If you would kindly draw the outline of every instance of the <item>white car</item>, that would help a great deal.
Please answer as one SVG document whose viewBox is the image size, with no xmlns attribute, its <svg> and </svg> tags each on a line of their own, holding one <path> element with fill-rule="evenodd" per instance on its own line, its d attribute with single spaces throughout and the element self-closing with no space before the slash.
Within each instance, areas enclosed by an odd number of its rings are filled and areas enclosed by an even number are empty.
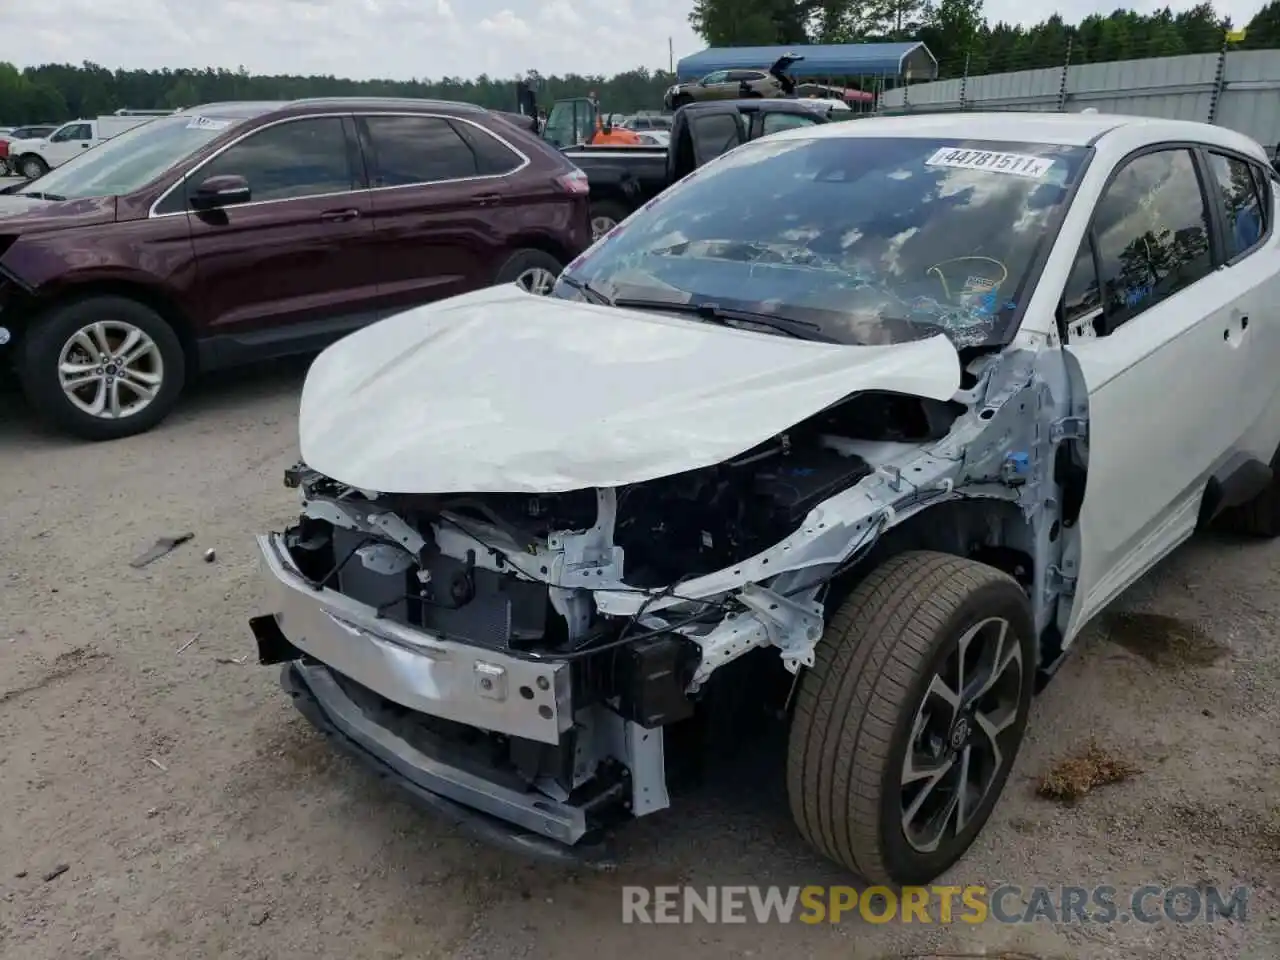
<svg viewBox="0 0 1280 960">
<path fill-rule="evenodd" d="M 420 799 L 529 851 L 587 854 L 619 823 L 669 806 L 668 777 L 704 719 L 717 717 L 739 742 L 757 743 L 747 720 L 768 710 L 790 723 L 786 783 L 799 832 L 825 855 L 873 882 L 928 883 L 964 855 L 992 811 L 1020 747 L 1036 680 L 1051 676 L 1087 622 L 1163 556 L 1209 522 L 1267 538 L 1280 532 L 1275 456 L 1280 445 L 1280 260 L 1275 179 L 1260 145 L 1223 127 L 1116 115 L 982 114 L 873 119 L 795 129 L 739 146 L 672 187 L 566 268 L 551 299 L 496 287 L 404 313 L 351 335 L 322 354 L 308 373 L 300 408 L 299 523 L 258 539 L 273 600 L 253 625 L 263 663 L 284 663 L 283 681 L 310 718 Z"/>
<path fill-rule="evenodd" d="M 27 179 L 35 179 L 104 141 L 155 118 L 152 114 L 128 114 L 120 110 L 116 114 L 72 121 L 61 126 L 45 137 L 10 141 L 8 149 L 8 163 L 10 168 Z"/>
</svg>

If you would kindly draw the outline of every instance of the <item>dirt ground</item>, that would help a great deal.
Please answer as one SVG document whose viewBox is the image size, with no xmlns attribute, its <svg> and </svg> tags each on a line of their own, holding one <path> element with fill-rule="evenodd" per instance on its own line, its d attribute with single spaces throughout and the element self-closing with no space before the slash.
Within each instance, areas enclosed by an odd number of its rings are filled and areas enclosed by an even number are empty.
<svg viewBox="0 0 1280 960">
<path fill-rule="evenodd" d="M 610 875 L 551 868 L 483 847 L 409 806 L 314 734 L 277 689 L 275 670 L 254 665 L 246 621 L 260 602 L 250 535 L 287 522 L 295 502 L 280 473 L 296 457 L 295 414 L 303 366 L 294 364 L 203 384 L 162 430 L 109 445 L 85 446 L 38 431 L 17 396 L 0 394 L 0 956 L 8 960 L 231 958 L 235 960 L 552 957 L 589 960 L 639 949 L 666 957 L 783 956 L 853 960 L 965 955 L 1053 958 L 1273 958 L 1280 955 L 1277 890 L 1280 885 L 1280 590 L 1280 545 L 1196 539 L 1123 598 L 1118 608 L 1172 619 L 1114 615 L 1091 631 L 1033 709 L 1031 730 L 1006 793 L 976 847 L 946 880 L 989 885 L 1250 885 L 1247 923 L 1066 925 L 791 924 L 623 926 L 620 888 L 625 884 L 798 884 L 854 882 L 808 852 L 791 827 L 774 753 L 724 775 L 624 836 L 621 868 Z M 1091 740 L 1137 771 L 1066 804 L 1037 796 L 1044 775 Z M 128 563 L 157 537 L 189 532 L 195 539 L 141 570 Z"/>
</svg>

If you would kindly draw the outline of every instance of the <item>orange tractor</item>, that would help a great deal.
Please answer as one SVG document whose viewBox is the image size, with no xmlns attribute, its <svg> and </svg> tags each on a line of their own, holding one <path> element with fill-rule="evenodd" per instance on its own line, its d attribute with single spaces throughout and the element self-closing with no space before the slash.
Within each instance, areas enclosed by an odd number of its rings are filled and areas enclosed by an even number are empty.
<svg viewBox="0 0 1280 960">
<path fill-rule="evenodd" d="M 542 129 L 542 137 L 560 149 L 587 145 L 641 146 L 645 142 L 637 132 L 613 126 L 599 109 L 598 99 L 592 95 L 584 98 L 570 98 L 555 101 Z"/>
</svg>

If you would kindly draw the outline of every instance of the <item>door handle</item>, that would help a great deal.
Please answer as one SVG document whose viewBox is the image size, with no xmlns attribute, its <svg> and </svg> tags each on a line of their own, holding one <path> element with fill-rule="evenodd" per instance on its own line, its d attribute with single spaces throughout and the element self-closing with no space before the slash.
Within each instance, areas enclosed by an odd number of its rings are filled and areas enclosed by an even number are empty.
<svg viewBox="0 0 1280 960">
<path fill-rule="evenodd" d="M 479 194 L 473 198 L 473 202 L 478 205 L 485 206 L 497 204 L 501 199 L 501 195 L 496 193 Z"/>
<path fill-rule="evenodd" d="M 1232 319 L 1233 323 L 1223 331 L 1224 337 L 1224 341 L 1232 342 L 1234 333 L 1237 340 L 1242 337 L 1247 330 L 1249 325 L 1249 316 L 1233 310 Z"/>
<path fill-rule="evenodd" d="M 355 209 L 347 209 L 345 210 L 337 210 L 327 211 L 321 214 L 321 219 L 326 222 L 346 222 L 358 219 L 361 215 L 359 210 Z"/>
</svg>

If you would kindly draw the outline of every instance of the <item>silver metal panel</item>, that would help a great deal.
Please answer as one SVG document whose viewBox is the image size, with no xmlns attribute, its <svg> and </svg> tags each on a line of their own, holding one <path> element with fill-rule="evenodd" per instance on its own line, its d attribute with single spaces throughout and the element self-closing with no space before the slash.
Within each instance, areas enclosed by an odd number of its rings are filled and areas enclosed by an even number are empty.
<svg viewBox="0 0 1280 960">
<path fill-rule="evenodd" d="M 1270 149 L 1280 142 L 1280 50 L 1229 52 L 1224 59 L 1218 54 L 1201 54 L 1068 66 L 1063 109 L 1074 112 L 1089 108 L 1104 112 L 1205 122 L 1213 115 L 1215 122 L 1252 137 Z M 939 81 L 886 91 L 881 97 L 880 110 L 896 113 L 918 110 L 1057 110 L 1064 77 L 1062 66 L 1005 73 Z M 1215 109 L 1214 99 L 1222 63 L 1222 84 Z"/>
<path fill-rule="evenodd" d="M 281 536 L 274 534 L 256 537 L 270 597 L 269 606 L 285 636 L 294 646 L 342 674 L 398 704 L 426 714 L 488 730 L 556 745 L 573 722 L 570 700 L 570 676 L 568 663 L 540 663 L 509 657 L 498 652 L 456 643 L 377 616 L 374 608 L 329 589 L 315 590 L 291 565 Z"/>
</svg>

